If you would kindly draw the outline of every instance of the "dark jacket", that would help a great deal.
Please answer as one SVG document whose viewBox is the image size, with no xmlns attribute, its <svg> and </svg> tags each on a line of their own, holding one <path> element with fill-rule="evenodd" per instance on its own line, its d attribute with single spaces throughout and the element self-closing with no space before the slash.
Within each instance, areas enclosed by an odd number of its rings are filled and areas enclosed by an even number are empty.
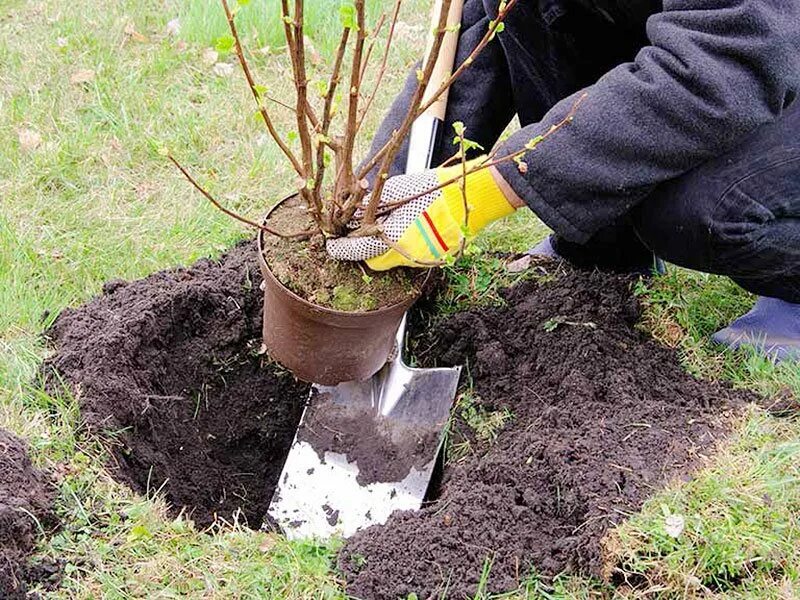
<svg viewBox="0 0 800 600">
<path fill-rule="evenodd" d="M 643 199 L 655 186 L 729 150 L 758 127 L 778 119 L 800 89 L 800 0 L 664 0 L 663 9 L 646 19 L 647 45 L 641 48 L 632 61 L 616 65 L 589 86 L 559 101 L 537 122 L 524 127 L 503 144 L 501 152 L 516 150 L 563 118 L 584 91 L 588 93 L 571 124 L 526 155 L 527 173 L 523 175 L 512 162 L 499 169 L 515 190 L 548 225 L 569 240 L 581 243 Z M 627 14 L 634 19 L 646 12 L 648 2 L 629 2 Z M 622 10 L 610 3 L 605 10 L 611 18 L 625 18 Z M 501 43 L 507 50 L 516 44 L 508 38 Z M 494 0 L 483 0 L 490 10 Z M 510 31 L 510 37 L 524 32 Z"/>
</svg>

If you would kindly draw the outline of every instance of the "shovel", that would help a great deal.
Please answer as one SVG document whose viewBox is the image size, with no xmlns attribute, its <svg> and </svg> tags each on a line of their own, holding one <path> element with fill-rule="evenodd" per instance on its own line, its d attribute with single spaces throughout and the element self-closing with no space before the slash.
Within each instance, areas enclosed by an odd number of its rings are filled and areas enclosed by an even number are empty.
<svg viewBox="0 0 800 600">
<path fill-rule="evenodd" d="M 394 357 L 371 379 L 361 382 L 348 382 L 332 387 L 314 385 L 267 513 L 290 539 L 309 538 L 326 539 L 334 535 L 348 537 L 364 527 L 384 523 L 395 510 L 417 510 L 422 506 L 444 437 L 445 428 L 458 386 L 461 368 L 410 369 L 403 361 L 407 318 L 403 318 L 397 333 Z M 433 151 L 440 135 L 446 111 L 447 95 L 443 94 L 414 124 L 411 131 L 406 173 L 430 169 Z M 448 17 L 448 29 L 434 70 L 426 88 L 426 97 L 438 89 L 450 74 L 454 65 L 463 0 L 453 0 Z M 437 0 L 433 12 L 435 26 L 441 9 L 441 0 Z"/>
</svg>

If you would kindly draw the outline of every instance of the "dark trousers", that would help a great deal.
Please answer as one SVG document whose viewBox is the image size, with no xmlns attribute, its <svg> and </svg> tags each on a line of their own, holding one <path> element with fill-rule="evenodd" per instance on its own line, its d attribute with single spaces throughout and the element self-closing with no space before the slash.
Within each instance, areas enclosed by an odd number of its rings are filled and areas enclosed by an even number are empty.
<svg viewBox="0 0 800 600">
<path fill-rule="evenodd" d="M 652 262 L 652 254 L 687 268 L 728 276 L 748 291 L 800 303 L 800 101 L 778 122 L 754 132 L 737 149 L 658 187 L 617 223 L 595 235 L 587 244 L 577 245 L 555 235 L 554 244 L 559 253 L 578 266 L 623 270 Z M 614 66 L 632 60 L 638 50 L 647 43 L 644 24 L 649 12 L 661 10 L 656 0 L 643 13 L 624 8 L 625 2 L 602 5 L 585 0 L 522 0 L 508 17 L 505 30 L 451 89 L 445 132 L 450 132 L 455 121 L 465 122 L 468 137 L 490 149 L 515 113 L 523 126 L 538 121 L 555 102 L 596 81 Z M 493 1 L 466 0 L 457 61 L 463 60 L 487 30 Z M 416 81 L 413 73 L 375 138 L 375 147 L 379 147 L 399 122 Z M 447 134 L 436 156 L 442 160 L 454 153 Z M 629 3 L 641 7 L 647 3 Z"/>
</svg>

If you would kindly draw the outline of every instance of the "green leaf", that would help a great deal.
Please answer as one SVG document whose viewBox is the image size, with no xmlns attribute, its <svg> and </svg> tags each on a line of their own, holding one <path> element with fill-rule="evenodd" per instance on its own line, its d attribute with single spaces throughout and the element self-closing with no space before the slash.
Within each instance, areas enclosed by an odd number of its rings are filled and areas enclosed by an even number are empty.
<svg viewBox="0 0 800 600">
<path fill-rule="evenodd" d="M 249 4 L 250 2 L 250 0 L 237 0 L 238 4 L 241 6 L 245 6 Z"/>
<path fill-rule="evenodd" d="M 254 90 L 258 98 L 260 99 L 266 95 L 268 91 L 268 89 L 266 86 L 258 84 L 254 86 Z"/>
<path fill-rule="evenodd" d="M 465 151 L 474 150 L 484 150 L 484 147 L 480 144 L 472 140 L 464 139 L 463 142 L 463 147 Z"/>
<path fill-rule="evenodd" d="M 540 135 L 533 138 L 527 143 L 526 142 L 525 148 L 528 150 L 532 150 L 545 138 L 541 135 Z"/>
<path fill-rule="evenodd" d="M 127 536 L 129 541 L 134 541 L 148 538 L 152 535 L 148 528 L 144 525 L 140 524 L 133 527 Z"/>
<path fill-rule="evenodd" d="M 352 0 L 341 0 L 339 8 L 339 14 L 341 23 L 344 28 L 350 29 L 356 31 L 358 30 L 357 17 L 357 13 L 355 5 Z"/>
<path fill-rule="evenodd" d="M 289 131 L 287 134 L 287 138 L 289 142 L 295 142 L 298 138 L 299 137 L 297 132 L 295 131 Z"/>
<path fill-rule="evenodd" d="M 564 323 L 566 317 L 562 316 L 557 316 L 547 320 L 543 324 L 543 329 L 547 332 L 552 332 L 556 330 L 560 325 Z"/>
<path fill-rule="evenodd" d="M 231 36 L 222 36 L 217 39 L 215 45 L 216 50 L 221 53 L 226 53 L 230 52 L 233 48 L 235 44 L 235 39 Z"/>
</svg>

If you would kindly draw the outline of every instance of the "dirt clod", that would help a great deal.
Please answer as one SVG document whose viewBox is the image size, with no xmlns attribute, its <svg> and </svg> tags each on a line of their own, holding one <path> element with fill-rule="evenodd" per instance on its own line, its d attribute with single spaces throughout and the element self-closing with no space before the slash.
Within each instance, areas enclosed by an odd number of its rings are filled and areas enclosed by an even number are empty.
<svg viewBox="0 0 800 600">
<path fill-rule="evenodd" d="M 0 429 L 0 598 L 12 600 L 28 598 L 28 586 L 34 583 L 43 583 L 50 586 L 56 585 L 60 579 L 60 568 L 55 564 L 46 569 L 44 565 L 29 565 L 28 559 L 42 530 L 48 532 L 58 525 L 52 507 L 55 490 L 48 476 L 33 466 L 27 453 L 27 444 L 7 431 Z"/>
<path fill-rule="evenodd" d="M 457 442 L 471 441 L 466 458 L 446 468 L 437 502 L 419 512 L 395 513 L 385 526 L 370 527 L 350 539 L 340 554 L 339 565 L 346 578 L 348 593 L 361 598 L 392 599 L 416 593 L 418 597 L 473 597 L 485 566 L 489 566 L 487 593 L 515 590 L 532 567 L 550 576 L 565 570 L 598 575 L 602 567 L 601 540 L 610 527 L 635 510 L 670 477 L 686 474 L 698 463 L 698 450 L 709 448 L 724 432 L 731 412 L 752 398 L 718 383 L 699 381 L 684 372 L 674 351 L 664 348 L 634 328 L 639 312 L 628 277 L 567 271 L 524 283 L 505 292 L 507 306 L 466 312 L 447 319 L 422 337 L 423 362 L 447 366 L 466 364 L 473 381 L 471 406 L 479 405 L 486 415 L 505 410 L 511 414 L 492 442 L 478 443 L 463 418 L 457 418 L 452 438 Z"/>
<path fill-rule="evenodd" d="M 187 269 L 166 270 L 132 283 L 114 281 L 105 285 L 103 295 L 76 309 L 69 309 L 60 315 L 48 334 L 57 352 L 44 364 L 48 387 L 56 392 L 62 378 L 79 397 L 83 421 L 93 430 L 113 439 L 112 449 L 116 462 L 111 471 L 121 480 L 144 494 L 160 490 L 176 512 L 184 508 L 200 526 L 208 525 L 218 516 L 229 520 L 238 514 L 251 526 L 260 527 L 310 389 L 258 353 L 261 341 L 261 281 L 254 242 L 238 245 L 218 261 L 202 260 Z"/>
<path fill-rule="evenodd" d="M 344 454 L 350 462 L 356 462 L 359 470 L 356 480 L 362 486 L 377 482 L 396 482 L 404 480 L 414 467 L 421 469 L 435 457 L 444 422 L 418 423 L 408 419 L 388 418 L 378 414 L 377 409 L 370 404 L 354 401 L 348 404 L 333 401 L 327 393 L 316 393 L 311 401 L 303 423 L 298 432 L 298 439 L 309 443 L 323 462 L 327 451 Z"/>
</svg>

